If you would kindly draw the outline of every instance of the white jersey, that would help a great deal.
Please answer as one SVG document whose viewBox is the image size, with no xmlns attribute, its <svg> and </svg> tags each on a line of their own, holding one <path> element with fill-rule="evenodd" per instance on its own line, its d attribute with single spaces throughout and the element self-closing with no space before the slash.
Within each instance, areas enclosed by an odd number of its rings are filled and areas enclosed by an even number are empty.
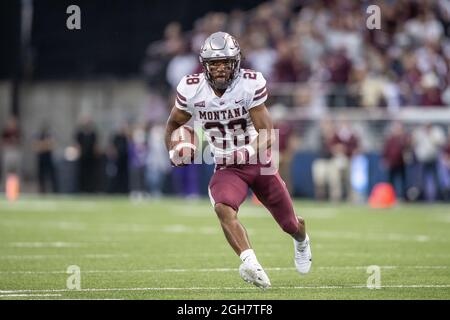
<svg viewBox="0 0 450 320">
<path fill-rule="evenodd" d="M 200 121 L 206 138 L 214 155 L 218 158 L 224 154 L 228 154 L 245 145 L 252 143 L 258 134 L 254 126 L 249 113 L 250 109 L 261 104 L 266 101 L 267 97 L 266 81 L 261 73 L 245 69 L 241 69 L 239 75 L 227 89 L 221 97 L 217 96 L 205 78 L 204 73 L 190 75 L 183 77 L 177 87 L 177 95 L 175 106 L 181 110 L 185 111 L 192 115 L 195 121 Z"/>
</svg>

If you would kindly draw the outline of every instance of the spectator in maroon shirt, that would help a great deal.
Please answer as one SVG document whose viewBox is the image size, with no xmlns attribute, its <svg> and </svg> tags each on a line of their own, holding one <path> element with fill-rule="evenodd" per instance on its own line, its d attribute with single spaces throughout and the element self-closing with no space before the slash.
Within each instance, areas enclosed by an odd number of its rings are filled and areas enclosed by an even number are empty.
<svg viewBox="0 0 450 320">
<path fill-rule="evenodd" d="M 421 85 L 423 93 L 421 97 L 421 105 L 431 107 L 442 106 L 444 105 L 441 99 L 442 92 L 439 88 L 439 80 L 437 76 L 433 73 L 430 73 L 423 75 L 421 81 Z"/>
<path fill-rule="evenodd" d="M 347 84 L 349 79 L 350 73 L 352 66 L 351 61 L 347 57 L 344 49 L 341 49 L 335 52 L 330 52 L 326 60 L 328 69 L 330 72 L 330 82 L 337 84 Z"/>
<path fill-rule="evenodd" d="M 342 121 L 338 129 L 335 133 L 332 140 L 332 147 L 334 150 L 334 154 L 342 153 L 348 158 L 352 158 L 357 151 L 359 147 L 359 140 L 353 130 L 348 121 Z"/>
<path fill-rule="evenodd" d="M 6 124 L 4 130 L 3 128 L 1 136 L 2 142 L 2 147 L 15 147 L 19 145 L 20 139 L 20 132 L 18 127 L 17 120 L 16 118 L 12 116 L 8 120 Z"/>
<path fill-rule="evenodd" d="M 444 105 L 441 99 L 441 92 L 439 88 L 437 87 L 431 87 L 433 88 L 428 88 L 424 90 L 424 92 L 422 96 L 422 105 L 426 107 L 437 107 L 442 106 Z"/>
<path fill-rule="evenodd" d="M 300 52 L 298 48 L 297 48 L 288 41 L 283 39 L 277 43 L 277 52 L 278 58 L 274 65 L 274 81 L 279 82 L 303 82 L 307 81 L 310 75 L 310 69 L 308 65 L 304 62 Z"/>
<path fill-rule="evenodd" d="M 351 185 L 351 173 L 350 171 L 352 158 L 359 151 L 359 140 L 349 122 L 344 120 L 339 125 L 331 141 L 331 148 L 333 163 L 333 170 L 330 171 L 330 178 L 333 182 L 334 186 L 331 191 L 331 197 L 333 201 L 341 200 L 344 194 L 345 194 L 348 200 L 351 200 L 353 196 Z"/>
<path fill-rule="evenodd" d="M 406 169 L 404 155 L 409 147 L 409 139 L 405 132 L 403 124 L 397 121 L 392 124 L 389 133 L 385 140 L 383 148 L 382 157 L 383 163 L 388 172 L 388 182 L 397 190 L 395 181 L 399 178 L 401 183 L 400 192 L 396 191 L 398 196 L 406 200 Z"/>
<path fill-rule="evenodd" d="M 350 77 L 350 73 L 352 69 L 352 62 L 346 57 L 345 49 L 341 49 L 337 51 L 331 52 L 327 55 L 325 59 L 326 67 L 329 73 L 329 81 L 332 85 L 328 94 L 328 100 L 327 102 L 330 107 L 347 107 L 349 104 L 349 94 L 347 85 Z"/>
</svg>

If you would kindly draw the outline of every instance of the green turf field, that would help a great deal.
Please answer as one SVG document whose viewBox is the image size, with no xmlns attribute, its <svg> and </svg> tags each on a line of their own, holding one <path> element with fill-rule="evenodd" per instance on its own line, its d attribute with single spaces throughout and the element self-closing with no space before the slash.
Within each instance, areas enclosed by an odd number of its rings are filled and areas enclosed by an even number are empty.
<svg viewBox="0 0 450 320">
<path fill-rule="evenodd" d="M 150 200 L 134 203 L 124 198 L 23 198 L 16 203 L 10 203 L 0 199 L 0 299 L 7 299 L 289 299 L 450 299 L 450 205 L 403 205 L 387 210 L 375 210 L 364 206 L 340 205 L 299 201 L 295 203 L 296 212 L 305 218 L 312 245 L 313 269 L 306 277 L 295 272 L 293 261 L 293 244 L 291 238 L 282 232 L 266 210 L 247 201 L 239 214 L 250 235 L 253 246 L 260 262 L 269 276 L 273 287 L 264 291 L 242 281 L 237 271 L 240 261 L 228 245 L 208 200 L 193 201 L 178 199 Z M 367 289 L 368 276 L 367 269 L 371 265 L 380 266 L 381 289 Z M 70 265 L 79 266 L 81 290 L 67 289 L 67 279 L 71 285 L 75 275 L 66 273 Z"/>
</svg>

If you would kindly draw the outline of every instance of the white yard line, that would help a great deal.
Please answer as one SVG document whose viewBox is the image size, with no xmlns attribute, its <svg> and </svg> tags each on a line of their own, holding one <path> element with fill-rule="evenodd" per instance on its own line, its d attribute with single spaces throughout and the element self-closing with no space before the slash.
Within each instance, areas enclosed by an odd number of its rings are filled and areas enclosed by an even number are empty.
<svg viewBox="0 0 450 320">
<path fill-rule="evenodd" d="M 200 272 L 198 273 L 207 272 L 234 272 L 238 270 L 237 268 L 208 268 L 194 269 L 172 268 L 168 268 L 164 269 L 149 269 L 127 270 L 81 270 L 82 273 L 102 273 L 106 274 L 111 273 L 173 273 Z M 384 266 L 378 266 L 382 269 L 447 269 L 450 267 L 445 265 L 433 266 L 391 266 L 388 265 Z M 0 271 L 0 274 L 65 274 L 66 270 L 40 271 L 36 271 L 30 270 L 28 271 Z M 320 266 L 313 269 L 326 270 L 366 270 L 368 266 Z M 269 267 L 264 270 L 271 271 L 292 271 L 296 268 L 290 267 Z"/>
<path fill-rule="evenodd" d="M 439 242 L 448 243 L 450 240 L 446 238 L 432 235 L 426 235 L 422 234 L 416 235 L 405 233 L 346 232 L 322 231 L 317 231 L 310 235 L 315 239 L 342 239 L 362 241 L 393 242 L 391 241 L 406 242 L 416 242 L 420 243 L 433 242 Z M 100 229 L 101 232 L 116 233 L 149 233 L 190 234 L 205 234 L 209 235 L 222 233 L 216 225 L 196 227 L 179 224 L 158 225 L 125 223 L 126 224 L 103 224 Z M 88 229 L 88 225 L 84 223 L 69 221 L 51 220 L 38 222 L 33 225 L 26 221 L 20 221 L 0 220 L 0 224 L 6 227 L 15 228 L 19 227 L 48 229 L 49 228 L 62 230 L 83 231 Z M 315 216 L 319 219 L 329 216 L 332 213 L 325 213 Z M 248 229 L 248 233 L 256 234 L 258 230 Z"/>
<path fill-rule="evenodd" d="M 64 289 L 31 289 L 9 290 L 0 290 L 0 294 L 11 294 L 30 293 L 75 292 L 103 292 L 126 291 L 214 291 L 247 290 L 257 290 L 258 288 L 249 286 L 247 287 L 158 287 L 126 288 L 86 288 L 78 290 Z M 362 289 L 368 287 L 365 285 L 343 285 L 339 286 L 295 286 L 289 287 L 283 286 L 279 287 L 275 286 L 268 290 L 275 290 L 279 289 L 284 290 L 309 289 L 317 290 L 318 289 Z M 381 288 L 416 288 L 420 289 L 425 288 L 450 288 L 450 284 L 413 284 L 409 285 L 399 284 L 397 285 L 389 285 L 381 286 Z"/>
<path fill-rule="evenodd" d="M 11 243 L 7 243 L 4 245 L 8 247 L 21 248 L 72 248 L 85 247 L 91 245 L 91 243 L 71 242 L 9 242 Z"/>
<path fill-rule="evenodd" d="M 29 259 L 36 260 L 40 259 L 59 258 L 72 258 L 70 259 L 79 258 L 83 258 L 102 259 L 125 258 L 130 256 L 127 254 L 93 254 L 75 255 L 77 256 L 72 255 L 50 254 L 42 254 L 40 255 L 8 255 L 0 256 L 0 260 L 25 260 Z"/>
<path fill-rule="evenodd" d="M 426 242 L 430 241 L 437 242 L 449 242 L 449 239 L 443 238 L 431 237 L 427 235 L 416 235 L 396 233 L 373 233 L 345 232 L 339 232 L 317 231 L 313 235 L 318 238 L 346 239 L 350 240 L 354 240 L 385 241 L 395 241 L 418 242 Z"/>
<path fill-rule="evenodd" d="M 49 229 L 70 230 L 79 231 L 83 231 L 87 229 L 87 224 L 77 222 L 57 220 L 50 220 L 30 223 L 29 221 L 23 220 L 0 220 L 0 225 L 8 228 L 12 228 L 43 229 L 47 230 Z"/>
<path fill-rule="evenodd" d="M 61 294 L 0 294 L 0 299 L 4 297 L 60 297 L 63 295 Z"/>
</svg>

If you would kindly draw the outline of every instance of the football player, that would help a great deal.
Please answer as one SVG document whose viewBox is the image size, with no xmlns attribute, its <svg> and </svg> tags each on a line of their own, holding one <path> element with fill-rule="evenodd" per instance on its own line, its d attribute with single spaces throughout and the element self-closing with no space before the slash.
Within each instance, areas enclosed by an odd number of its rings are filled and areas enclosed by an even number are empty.
<svg viewBox="0 0 450 320">
<path fill-rule="evenodd" d="M 215 32 L 207 38 L 201 49 L 199 58 L 205 72 L 184 76 L 178 85 L 175 104 L 168 119 L 165 136 L 165 141 L 172 163 L 174 163 L 173 154 L 170 150 L 172 132 L 189 121 L 192 116 L 195 121 L 200 121 L 216 163 L 215 171 L 209 183 L 209 195 L 227 240 L 242 262 L 238 271 L 244 280 L 262 288 L 267 288 L 271 286 L 270 280 L 258 261 L 245 229 L 238 219 L 237 215 L 240 205 L 245 201 L 249 187 L 261 202 L 270 212 L 283 231 L 292 236 L 294 243 L 294 262 L 299 273 L 304 274 L 309 272 L 312 260 L 309 238 L 306 232 L 304 219 L 296 216 L 290 196 L 284 182 L 276 170 L 272 175 L 261 174 L 261 169 L 270 165 L 268 161 L 262 161 L 258 156 L 261 150 L 269 150 L 274 141 L 273 126 L 269 113 L 265 105 L 267 97 L 266 81 L 260 72 L 240 68 L 241 54 L 239 45 L 234 37 L 224 32 Z"/>
</svg>

